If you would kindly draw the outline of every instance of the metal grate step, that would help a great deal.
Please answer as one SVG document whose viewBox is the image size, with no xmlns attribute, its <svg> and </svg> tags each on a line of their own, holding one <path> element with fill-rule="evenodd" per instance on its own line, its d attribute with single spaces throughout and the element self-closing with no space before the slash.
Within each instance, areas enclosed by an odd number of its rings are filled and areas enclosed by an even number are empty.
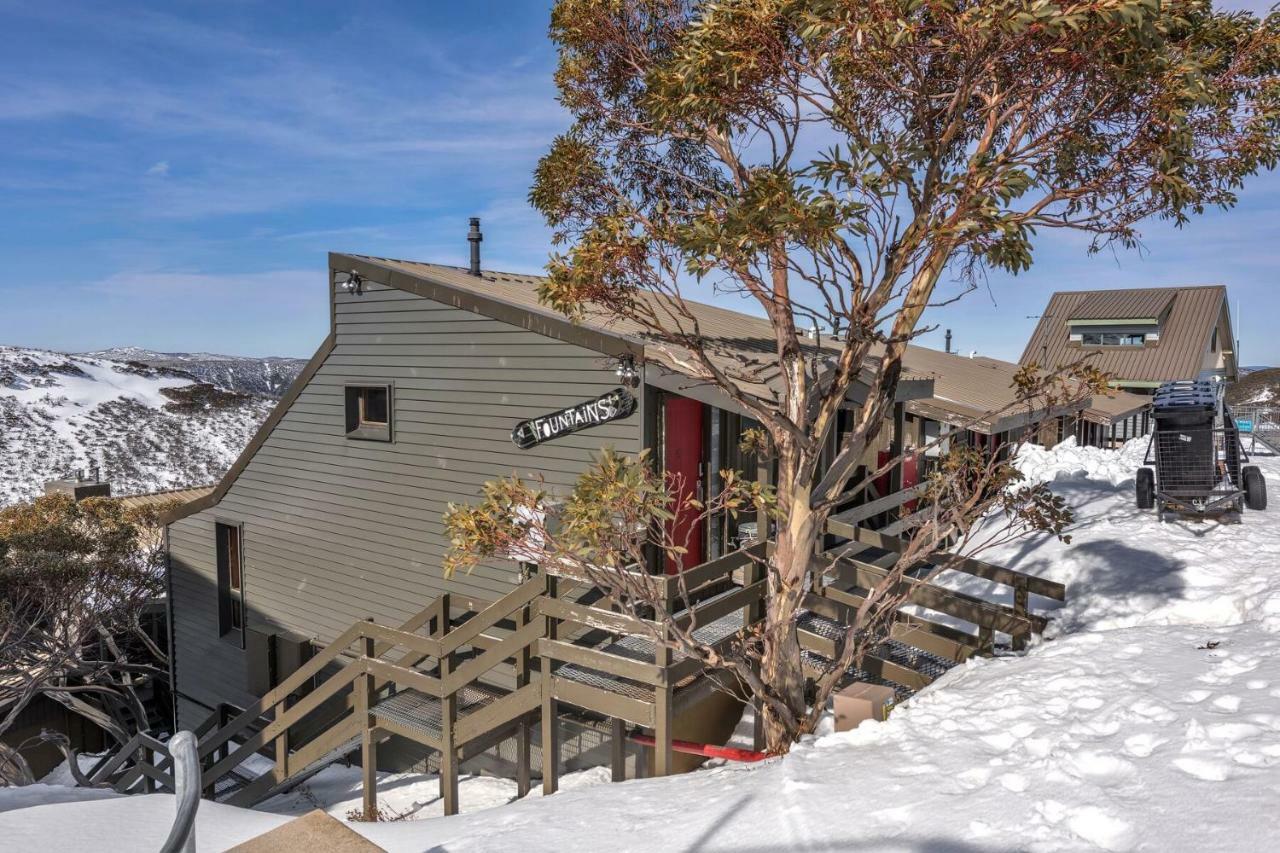
<svg viewBox="0 0 1280 853">
<path fill-rule="evenodd" d="M 442 735 L 442 716 L 441 701 L 437 698 L 412 689 L 400 691 L 376 704 L 371 710 L 374 715 L 391 721 L 407 728 L 421 733 L 431 739 L 438 740 Z M 478 683 L 474 683 L 465 687 L 458 693 L 457 710 L 460 715 L 477 710 L 506 695 L 504 691 Z"/>
<path fill-rule="evenodd" d="M 934 681 L 957 664 L 895 639 L 888 639 L 872 651 L 877 656 L 920 673 Z M 802 611 L 797 620 L 798 629 L 838 642 L 845 636 L 846 628 L 833 620 L 811 611 Z M 901 685 L 885 681 L 897 689 Z"/>
<path fill-rule="evenodd" d="M 652 701 L 654 697 L 653 689 L 649 686 L 618 677 L 608 673 L 574 664 L 567 664 L 556 671 L 557 676 L 644 701 Z M 691 634 L 697 642 L 711 646 L 727 638 L 742 628 L 742 611 L 734 611 L 721 618 L 697 627 Z M 637 661 L 650 662 L 654 661 L 655 645 L 651 639 L 636 635 L 628 635 L 597 649 L 604 652 Z M 721 597 L 736 592 L 737 587 L 698 603 L 702 605 L 711 603 Z M 673 661 L 681 660 L 686 656 L 679 652 L 673 652 Z"/>
</svg>

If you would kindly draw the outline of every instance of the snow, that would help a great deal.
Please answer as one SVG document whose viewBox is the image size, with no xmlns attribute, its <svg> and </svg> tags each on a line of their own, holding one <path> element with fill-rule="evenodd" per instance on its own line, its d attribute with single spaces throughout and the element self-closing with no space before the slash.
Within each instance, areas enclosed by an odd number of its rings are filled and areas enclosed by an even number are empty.
<svg viewBox="0 0 1280 853">
<path fill-rule="evenodd" d="M 173 400 L 162 392 L 195 385 L 195 376 L 168 368 L 125 363 L 104 358 L 0 346 L 0 505 L 31 499 L 42 492 L 44 482 L 97 467 L 117 494 L 145 493 L 207 484 L 216 481 L 233 462 L 273 406 L 266 398 L 244 398 L 231 404 L 195 411 L 175 409 Z"/>
<path fill-rule="evenodd" d="M 786 757 L 755 764 L 719 764 L 685 776 L 606 784 L 603 770 L 578 774 L 556 796 L 509 802 L 515 786 L 502 780 L 469 778 L 461 785 L 462 816 L 440 819 L 435 777 L 385 776 L 380 800 L 398 811 L 415 811 L 417 819 L 352 827 L 387 850 L 733 850 L 1078 851 L 1254 851 L 1272 849 L 1280 797 L 1280 529 L 1275 510 L 1213 520 L 1160 522 L 1133 506 L 1133 471 L 1141 455 L 1140 441 L 1115 452 L 1064 445 L 1052 451 L 1029 450 L 1017 462 L 1027 474 L 1050 483 L 1078 511 L 1070 545 L 1047 539 L 1017 542 L 984 554 L 982 558 L 1062 581 L 1069 591 L 1066 606 L 1032 599 L 1054 618 L 1046 635 L 1025 653 L 969 661 L 902 705 L 884 723 L 866 723 L 854 732 L 809 737 Z M 147 849 L 113 827 L 171 819 L 172 799 L 154 795 L 0 813 L 0 838 L 24 840 L 48 853 L 76 849 L 87 825 L 102 850 Z M 335 766 L 294 792 L 247 813 L 207 804 L 201 806 L 200 849 L 209 850 L 319 804 L 338 816 L 357 804 L 359 788 L 353 770 Z M 1275 490 L 1280 484 L 1280 464 L 1275 457 L 1256 457 Z M 997 591 L 970 577 L 950 580 L 987 595 Z"/>
</svg>

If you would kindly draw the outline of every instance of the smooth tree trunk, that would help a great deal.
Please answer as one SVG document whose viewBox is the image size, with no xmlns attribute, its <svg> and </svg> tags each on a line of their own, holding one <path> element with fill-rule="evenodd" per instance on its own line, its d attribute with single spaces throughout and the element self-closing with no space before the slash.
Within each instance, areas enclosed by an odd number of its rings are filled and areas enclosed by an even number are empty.
<svg viewBox="0 0 1280 853">
<path fill-rule="evenodd" d="M 790 719 L 765 702 L 763 710 L 763 727 L 767 750 L 774 754 L 786 753 L 800 734 L 807 713 L 806 684 L 795 617 L 802 606 L 807 586 L 807 577 L 816 539 L 815 517 L 809 505 L 809 489 L 787 489 L 790 509 L 777 534 L 771 562 L 770 585 L 763 640 L 764 647 L 761 664 L 761 678 L 776 698 L 788 708 Z"/>
</svg>

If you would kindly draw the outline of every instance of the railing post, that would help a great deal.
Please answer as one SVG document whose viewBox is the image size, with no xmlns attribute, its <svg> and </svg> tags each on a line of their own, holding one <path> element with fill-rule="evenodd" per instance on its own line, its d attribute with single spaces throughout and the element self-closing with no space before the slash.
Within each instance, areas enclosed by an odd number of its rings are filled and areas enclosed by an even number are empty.
<svg viewBox="0 0 1280 853">
<path fill-rule="evenodd" d="M 542 703 L 541 714 L 541 737 L 543 788 L 544 795 L 554 794 L 558 788 L 559 731 L 558 720 L 558 710 L 553 687 L 552 662 L 549 656 L 542 655 L 540 678 Z M 546 598 L 555 600 L 557 593 L 557 578 L 544 572 Z M 548 640 L 557 639 L 557 626 L 554 618 L 545 615 L 544 634 Z"/>
<path fill-rule="evenodd" d="M 994 631 L 989 625 L 983 625 L 979 627 L 978 637 L 979 639 L 979 648 L 982 653 L 991 654 L 994 649 Z"/>
<path fill-rule="evenodd" d="M 1017 615 L 1024 618 L 1028 615 L 1029 599 L 1028 581 L 1026 577 L 1021 575 L 1015 578 L 1014 589 L 1014 610 Z M 1012 636 L 1012 643 L 1014 651 L 1021 651 L 1026 648 L 1029 631 L 1024 631 Z"/>
<path fill-rule="evenodd" d="M 289 755 L 290 747 L 289 730 L 287 725 L 274 740 L 274 754 L 275 764 L 273 774 L 277 782 L 285 781 L 289 774 Z M 276 707 L 276 720 L 287 713 L 290 705 L 289 697 L 287 695 Z"/>
<path fill-rule="evenodd" d="M 376 657 L 375 639 L 366 635 L 362 640 L 362 650 L 366 665 L 365 675 L 358 676 L 355 682 L 355 710 L 361 726 L 361 749 L 363 808 L 365 820 L 376 820 L 378 810 L 377 797 L 377 744 L 371 718 L 371 714 L 376 686 L 375 678 L 367 669 L 368 662 Z M 371 617 L 366 621 L 373 622 Z"/>
<path fill-rule="evenodd" d="M 441 698 L 441 731 L 440 794 L 446 816 L 458 814 L 458 777 L 457 754 L 455 743 L 455 730 L 457 715 L 457 691 L 447 691 Z M 443 598 L 440 639 L 444 639 L 451 628 L 451 603 L 446 594 Z M 440 661 L 441 681 L 446 683 L 454 668 L 454 653 L 443 655 Z"/>
<path fill-rule="evenodd" d="M 611 781 L 616 782 L 626 781 L 626 766 L 625 721 L 614 716 L 611 720 Z"/>
<path fill-rule="evenodd" d="M 527 795 L 530 789 L 531 765 L 531 727 L 528 715 L 524 715 L 519 722 L 516 735 L 517 797 L 522 798 Z M 521 649 L 516 658 L 516 691 L 529 685 L 531 658 L 529 645 Z M 516 614 L 516 629 L 519 630 L 528 624 L 532 617 L 532 607 L 526 604 Z M 522 583 L 529 582 L 528 576 L 522 572 Z"/>
<path fill-rule="evenodd" d="M 759 700 L 752 699 L 754 706 L 753 749 L 762 750 L 764 742 L 763 719 L 763 707 Z M 766 579 L 768 575 L 766 563 L 753 559 L 744 573 L 749 585 Z M 747 627 L 764 620 L 766 614 L 765 605 L 766 593 L 761 599 L 749 605 L 746 612 Z M 757 510 L 757 543 L 767 543 L 769 539 L 769 519 L 766 511 L 763 507 Z M 757 481 L 763 484 L 768 484 L 771 478 L 771 469 L 763 455 L 757 465 Z M 761 560 L 767 560 L 767 545 Z"/>
<path fill-rule="evenodd" d="M 665 621 L 655 643 L 654 664 L 664 670 L 660 685 L 655 686 L 654 732 L 655 770 L 655 776 L 665 776 L 671 773 L 673 756 L 672 741 L 673 711 L 672 707 L 673 691 L 667 671 L 671 663 L 671 651 L 666 643 L 669 627 Z M 670 606 L 668 602 L 663 602 L 662 606 L 666 609 Z"/>
</svg>

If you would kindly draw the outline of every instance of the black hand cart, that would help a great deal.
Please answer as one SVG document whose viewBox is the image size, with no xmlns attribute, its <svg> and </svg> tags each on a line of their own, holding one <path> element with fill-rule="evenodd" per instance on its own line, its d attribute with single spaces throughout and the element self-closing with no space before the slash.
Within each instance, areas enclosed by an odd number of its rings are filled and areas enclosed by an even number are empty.
<svg viewBox="0 0 1280 853">
<path fill-rule="evenodd" d="M 1158 388 L 1153 401 L 1154 429 L 1144 461 L 1145 466 L 1137 471 L 1136 502 L 1140 509 L 1156 508 L 1158 517 L 1162 522 L 1169 511 L 1200 516 L 1231 510 L 1261 510 L 1266 508 L 1265 481 L 1258 467 L 1242 464 L 1249 461 L 1232 414 L 1225 402 L 1221 383 L 1205 381 L 1166 382 Z"/>
</svg>

